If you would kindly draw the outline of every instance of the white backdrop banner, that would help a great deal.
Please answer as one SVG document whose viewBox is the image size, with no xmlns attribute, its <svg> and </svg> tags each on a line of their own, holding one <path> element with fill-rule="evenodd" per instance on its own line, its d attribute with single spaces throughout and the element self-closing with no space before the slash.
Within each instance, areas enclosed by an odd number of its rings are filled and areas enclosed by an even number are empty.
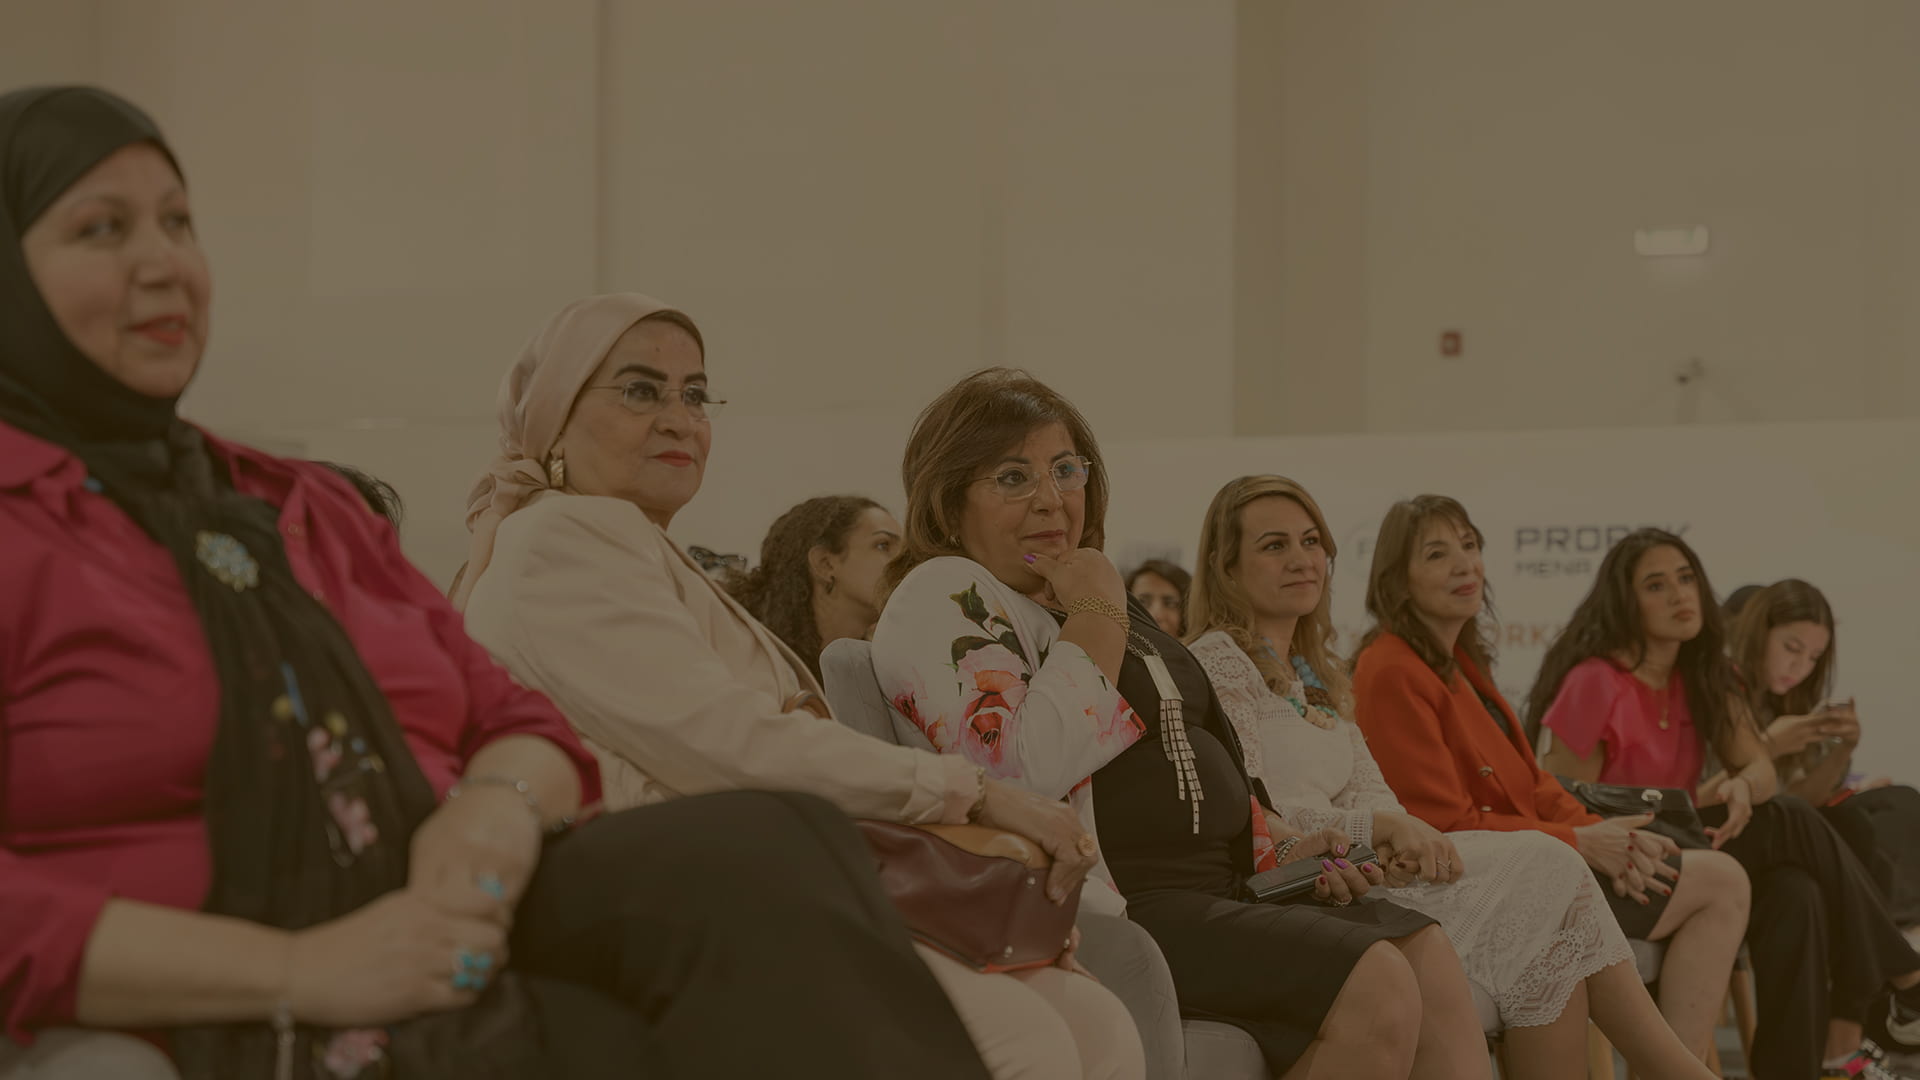
<svg viewBox="0 0 1920 1080">
<path fill-rule="evenodd" d="M 1221 484 L 1241 474 L 1272 471 L 1298 480 L 1321 504 L 1339 547 L 1333 604 L 1343 652 L 1351 650 L 1368 624 L 1362 605 L 1376 530 L 1386 509 L 1397 499 L 1430 492 L 1459 498 L 1486 536 L 1486 576 L 1500 621 L 1498 682 L 1516 705 L 1523 701 L 1546 647 L 1591 584 L 1601 559 L 1614 540 L 1648 524 L 1681 534 L 1699 553 L 1720 596 L 1742 585 L 1800 576 L 1824 590 L 1836 609 L 1840 691 L 1857 694 L 1866 731 L 1862 766 L 1920 781 L 1920 711 L 1916 711 L 1914 671 L 1920 646 L 1920 423 L 1850 422 L 1707 428 L 1183 441 L 1114 444 L 1103 448 L 1116 487 L 1108 524 L 1109 548 L 1123 569 L 1156 554 L 1192 566 L 1204 509 Z"/>
<path fill-rule="evenodd" d="M 1487 576 L 1501 621 L 1499 683 L 1516 702 L 1525 695 L 1546 645 L 1585 591 L 1607 546 L 1635 526 L 1656 525 L 1680 533 L 1700 551 L 1717 591 L 1796 575 L 1824 589 L 1839 615 L 1839 688 L 1859 696 L 1866 737 L 1864 760 L 1877 770 L 1920 781 L 1920 709 L 1914 708 L 1920 647 L 1920 421 L 1891 421 L 1584 431 L 1157 441 L 1104 440 L 1101 448 L 1116 487 L 1109 518 L 1110 551 L 1123 568 L 1158 553 L 1190 566 L 1204 508 L 1225 481 L 1250 472 L 1280 472 L 1306 485 L 1328 513 L 1341 554 L 1336 570 L 1335 613 L 1347 649 L 1366 627 L 1362 604 L 1372 542 L 1384 510 L 1396 499 L 1431 491 L 1459 498 L 1487 536 Z M 672 524 L 679 541 L 756 557 L 766 528 L 787 506 L 815 494 L 860 492 L 900 510 L 899 456 L 913 417 L 888 412 L 827 417 L 729 415 L 718 429 L 704 491 Z M 356 463 L 394 482 L 408 501 L 407 551 L 442 583 L 464 559 L 468 537 L 461 521 L 466 493 L 492 446 L 490 422 L 426 430 L 299 432 L 311 455 Z"/>
</svg>

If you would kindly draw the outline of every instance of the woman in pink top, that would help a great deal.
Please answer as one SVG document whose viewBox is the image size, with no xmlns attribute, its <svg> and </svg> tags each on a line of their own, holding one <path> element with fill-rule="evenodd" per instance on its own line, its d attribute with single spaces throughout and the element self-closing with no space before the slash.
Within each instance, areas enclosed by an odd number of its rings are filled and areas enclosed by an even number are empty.
<svg viewBox="0 0 1920 1080">
<path fill-rule="evenodd" d="M 1651 686 L 1613 660 L 1596 656 L 1581 661 L 1568 672 L 1541 723 L 1552 732 L 1556 745 L 1579 759 L 1601 761 L 1597 780 L 1609 784 L 1635 784 L 1684 789 L 1692 794 L 1701 776 L 1703 749 L 1688 705 L 1684 673 L 1675 670 L 1661 689 Z M 1603 744 L 1607 751 L 1595 759 L 1594 750 Z"/>
<path fill-rule="evenodd" d="M 1891 922 L 1867 873 L 1818 812 L 1801 800 L 1780 794 L 1767 746 L 1751 715 L 1725 651 L 1724 620 L 1698 557 L 1682 538 L 1649 528 L 1623 538 L 1602 561 L 1593 587 L 1550 648 L 1529 699 L 1529 715 L 1544 728 L 1544 768 L 1577 780 L 1633 785 L 1681 787 L 1695 793 L 1714 845 L 1737 858 L 1754 883 L 1748 942 L 1757 980 L 1759 1014 L 1752 1066 L 1756 1080 L 1803 1080 L 1824 1067 L 1827 1075 L 1855 1075 L 1866 1066 L 1860 1022 L 1871 999 L 1889 984 L 1895 989 L 1891 1032 L 1920 1042 L 1920 959 Z"/>
<path fill-rule="evenodd" d="M 845 821 L 818 800 L 741 792 L 566 825 L 600 791 L 596 765 L 547 700 L 513 683 L 463 631 L 460 618 L 399 552 L 394 533 L 331 471 L 210 438 L 174 413 L 207 341 L 210 283 L 178 165 L 149 118 L 104 91 L 68 86 L 0 95 L 0 1028 L 0 1077 L 39 1073 L 38 1035 L 59 1027 L 136 1030 L 167 1046 L 185 1076 L 324 1078 L 735 1076 L 985 1076 L 958 1021 L 872 878 L 869 856 Z"/>
</svg>

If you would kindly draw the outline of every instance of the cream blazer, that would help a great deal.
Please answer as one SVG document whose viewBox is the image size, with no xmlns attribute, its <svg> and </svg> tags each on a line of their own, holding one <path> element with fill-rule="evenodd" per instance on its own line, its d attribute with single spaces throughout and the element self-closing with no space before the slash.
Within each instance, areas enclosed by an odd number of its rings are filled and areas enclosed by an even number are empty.
<svg viewBox="0 0 1920 1080">
<path fill-rule="evenodd" d="M 550 696 L 600 761 L 607 810 L 616 810 L 680 796 L 738 789 L 789 790 L 823 796 L 852 816 L 908 823 L 963 822 L 979 791 L 976 769 L 962 759 L 885 743 L 804 710 L 781 711 L 798 691 L 821 689 L 792 652 L 704 574 L 666 533 L 625 500 L 548 492 L 541 494 L 501 523 L 490 563 L 472 589 L 465 613 L 467 631 L 521 682 Z"/>
</svg>

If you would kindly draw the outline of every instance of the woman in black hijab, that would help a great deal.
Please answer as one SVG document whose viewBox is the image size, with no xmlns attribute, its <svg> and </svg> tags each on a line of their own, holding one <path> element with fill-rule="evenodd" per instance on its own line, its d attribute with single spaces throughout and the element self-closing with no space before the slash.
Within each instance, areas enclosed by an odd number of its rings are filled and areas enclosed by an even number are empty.
<svg viewBox="0 0 1920 1080">
<path fill-rule="evenodd" d="M 149 118 L 101 90 L 66 87 L 0 95 L 0 928 L 0 1022 L 16 1043 L 59 1025 L 141 1030 L 167 1044 L 187 1077 L 356 1078 L 820 1075 L 985 1077 L 966 1035 L 877 886 L 864 845 L 826 803 L 795 796 L 735 792 L 568 824 L 599 787 L 593 763 L 549 704 L 501 674 L 347 484 L 317 465 L 280 459 L 206 435 L 174 413 L 207 341 L 209 281 L 177 164 Z"/>
</svg>

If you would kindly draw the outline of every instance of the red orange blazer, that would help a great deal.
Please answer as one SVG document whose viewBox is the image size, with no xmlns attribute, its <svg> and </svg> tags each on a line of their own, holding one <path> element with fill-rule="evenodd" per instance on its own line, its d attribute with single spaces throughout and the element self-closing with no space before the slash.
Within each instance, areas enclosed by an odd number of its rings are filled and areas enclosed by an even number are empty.
<svg viewBox="0 0 1920 1080">
<path fill-rule="evenodd" d="M 1356 662 L 1354 676 L 1356 719 L 1388 784 L 1407 810 L 1442 831 L 1539 829 L 1573 845 L 1575 827 L 1600 822 L 1537 764 L 1511 708 L 1488 677 L 1459 649 L 1454 655 L 1461 671 L 1444 682 L 1402 638 L 1386 632 L 1363 650 Z M 1483 694 L 1504 713 L 1505 730 L 1481 703 Z"/>
</svg>

